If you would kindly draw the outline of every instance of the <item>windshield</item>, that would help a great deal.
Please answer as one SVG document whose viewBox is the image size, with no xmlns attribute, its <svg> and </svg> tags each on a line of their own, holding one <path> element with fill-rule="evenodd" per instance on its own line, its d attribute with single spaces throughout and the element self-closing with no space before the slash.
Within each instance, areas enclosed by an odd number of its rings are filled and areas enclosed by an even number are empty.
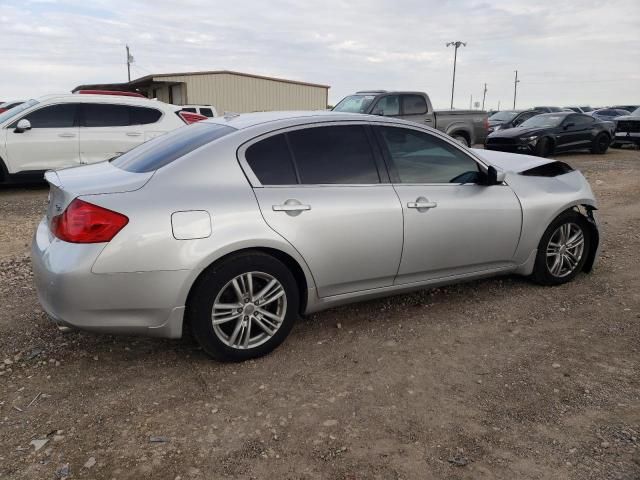
<svg viewBox="0 0 640 480">
<path fill-rule="evenodd" d="M 32 99 L 27 101 L 0 114 L 0 124 L 4 123 L 7 120 L 28 109 L 37 104 L 39 104 L 37 100 Z"/>
<path fill-rule="evenodd" d="M 365 113 L 367 109 L 374 99 L 376 95 L 353 95 L 346 97 L 337 104 L 333 109 L 333 111 L 355 113 Z"/>
<path fill-rule="evenodd" d="M 507 122 L 513 119 L 517 114 L 517 112 L 507 111 L 502 111 L 496 113 L 490 117 L 489 116 L 489 120 L 494 121 L 502 121 Z"/>
<path fill-rule="evenodd" d="M 548 114 L 542 114 L 531 118 L 522 123 L 520 126 L 524 128 L 535 127 L 555 127 L 559 126 L 566 117 L 566 115 Z"/>
</svg>

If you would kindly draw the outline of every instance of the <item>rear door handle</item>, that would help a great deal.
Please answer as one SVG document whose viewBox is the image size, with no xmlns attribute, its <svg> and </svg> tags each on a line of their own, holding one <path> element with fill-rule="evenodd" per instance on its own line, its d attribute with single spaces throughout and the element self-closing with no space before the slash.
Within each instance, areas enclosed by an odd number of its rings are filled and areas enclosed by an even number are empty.
<svg viewBox="0 0 640 480">
<path fill-rule="evenodd" d="M 273 211 L 296 212 L 306 211 L 311 210 L 311 206 L 302 204 L 288 204 L 284 203 L 286 204 L 276 205 L 272 206 Z"/>
<path fill-rule="evenodd" d="M 76 137 L 76 134 L 72 133 L 61 133 L 57 135 L 62 138 L 72 138 Z"/>
<path fill-rule="evenodd" d="M 143 134 L 140 132 L 126 132 L 126 135 L 128 136 L 135 137 L 140 136 Z"/>
<path fill-rule="evenodd" d="M 427 118 L 427 119 L 424 120 L 425 123 L 432 123 L 432 119 Z"/>
</svg>

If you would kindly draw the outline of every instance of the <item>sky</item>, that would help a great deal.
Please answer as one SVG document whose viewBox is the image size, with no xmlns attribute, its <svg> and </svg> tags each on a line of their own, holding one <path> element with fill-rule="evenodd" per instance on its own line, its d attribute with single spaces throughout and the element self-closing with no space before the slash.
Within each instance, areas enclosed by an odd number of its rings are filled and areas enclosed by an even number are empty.
<svg viewBox="0 0 640 480">
<path fill-rule="evenodd" d="M 519 70 L 517 109 L 540 105 L 584 105 L 601 106 L 640 102 L 640 0 L 495 0 L 490 2 L 473 0 L 325 0 L 313 2 L 281 0 L 224 1 L 212 0 L 0 0 L 0 100 L 31 98 L 46 94 L 68 92 L 78 84 L 120 82 L 127 80 L 125 45 L 130 45 L 133 56 L 132 79 L 154 73 L 224 69 L 330 85 L 329 102 L 333 104 L 356 90 L 374 89 L 427 91 L 436 108 L 449 108 L 454 49 L 445 45 L 456 40 L 468 43 L 458 51 L 454 107 L 469 108 L 471 96 L 481 103 L 485 82 L 487 86 L 485 109 L 513 108 L 514 70 Z"/>
</svg>

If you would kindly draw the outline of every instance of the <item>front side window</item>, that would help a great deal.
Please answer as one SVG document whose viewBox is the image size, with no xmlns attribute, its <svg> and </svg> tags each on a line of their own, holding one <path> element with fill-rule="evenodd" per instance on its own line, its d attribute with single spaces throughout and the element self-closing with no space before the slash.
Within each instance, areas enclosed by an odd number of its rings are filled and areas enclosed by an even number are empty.
<svg viewBox="0 0 640 480">
<path fill-rule="evenodd" d="M 379 183 L 380 179 L 369 140 L 364 125 L 344 125 L 336 126 L 316 127 L 293 131 L 287 134 L 301 183 L 306 184 L 368 184 Z"/>
<path fill-rule="evenodd" d="M 477 181 L 479 172 L 477 163 L 467 155 L 443 140 L 427 133 L 409 129 L 394 127 L 381 127 L 380 130 L 383 141 L 396 172 L 399 183 L 421 184 L 440 183 L 464 183 Z"/>
<path fill-rule="evenodd" d="M 417 95 L 402 95 L 402 101 L 403 115 L 416 115 L 423 114 L 427 113 L 428 108 L 425 100 L 423 96 Z"/>
<path fill-rule="evenodd" d="M 47 106 L 27 114 L 23 118 L 29 120 L 33 129 L 42 128 L 67 128 L 74 127 L 76 115 L 76 104 L 66 103 L 67 104 L 62 104 Z"/>
<path fill-rule="evenodd" d="M 285 134 L 279 134 L 257 142 L 252 145 L 246 150 L 245 157 L 250 167 L 262 185 L 289 185 L 298 184 L 291 156 L 286 139 Z"/>
<path fill-rule="evenodd" d="M 594 118 L 586 115 L 574 115 L 576 116 L 572 116 L 566 121 L 575 123 L 576 126 L 586 126 L 590 125 L 595 122 Z"/>
<path fill-rule="evenodd" d="M 84 119 L 83 126 L 88 127 L 106 127 L 129 126 L 129 108 L 123 105 L 103 104 L 83 104 Z"/>
<path fill-rule="evenodd" d="M 395 116 L 400 115 L 400 104 L 398 95 L 388 95 L 379 99 L 376 105 L 373 109 L 372 113 L 376 115 L 391 116 Z"/>
</svg>

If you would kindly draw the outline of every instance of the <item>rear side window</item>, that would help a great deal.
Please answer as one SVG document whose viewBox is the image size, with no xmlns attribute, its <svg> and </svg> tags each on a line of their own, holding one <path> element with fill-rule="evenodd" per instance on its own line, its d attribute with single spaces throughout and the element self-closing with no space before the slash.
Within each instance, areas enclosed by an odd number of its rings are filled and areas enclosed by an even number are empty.
<svg viewBox="0 0 640 480">
<path fill-rule="evenodd" d="M 83 104 L 84 120 L 83 125 L 86 127 L 104 127 L 129 126 L 129 107 L 123 105 L 101 104 Z"/>
<path fill-rule="evenodd" d="M 233 132 L 234 128 L 224 125 L 198 123 L 177 129 L 169 133 L 153 139 L 136 147 L 111 161 L 113 165 L 126 171 L 138 173 L 154 171 L 203 146 Z"/>
<path fill-rule="evenodd" d="M 162 114 L 160 111 L 152 108 L 140 107 L 129 107 L 130 125 L 140 125 L 151 124 L 157 122 L 161 118 Z"/>
<path fill-rule="evenodd" d="M 200 108 L 200 114 L 201 114 L 210 118 L 215 117 L 211 108 Z"/>
<path fill-rule="evenodd" d="M 402 98 L 403 115 L 414 115 L 423 114 L 427 113 L 427 105 L 425 100 L 423 96 L 417 95 L 403 95 Z"/>
<path fill-rule="evenodd" d="M 288 132 L 288 136 L 301 183 L 306 184 L 371 184 L 380 182 L 378 172 L 364 125 L 346 125 L 344 126 L 316 127 Z"/>
<path fill-rule="evenodd" d="M 289 149 L 286 141 L 285 134 L 279 134 L 258 142 L 250 146 L 245 153 L 245 157 L 249 165 L 256 176 L 263 185 L 290 185 L 298 183 L 295 172 Z"/>
<path fill-rule="evenodd" d="M 76 104 L 68 104 L 61 104 L 48 106 L 27 114 L 24 118 L 30 121 L 32 128 L 67 128 L 75 126 L 76 109 L 77 111 Z"/>
</svg>

